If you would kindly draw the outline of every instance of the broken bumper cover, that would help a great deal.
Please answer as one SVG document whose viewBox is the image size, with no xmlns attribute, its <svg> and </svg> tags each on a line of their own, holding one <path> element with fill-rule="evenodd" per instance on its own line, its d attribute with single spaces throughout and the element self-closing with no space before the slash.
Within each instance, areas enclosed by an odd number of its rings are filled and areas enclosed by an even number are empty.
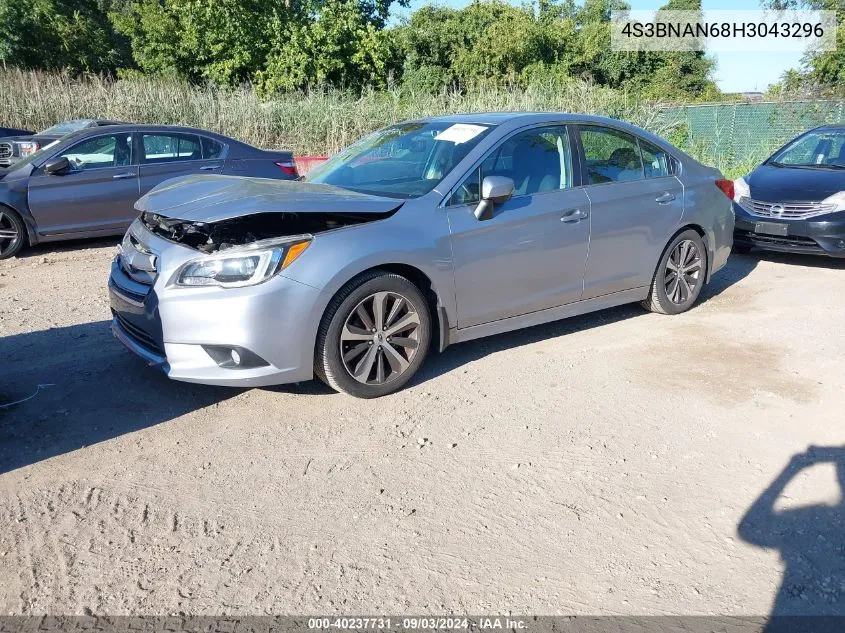
<svg viewBox="0 0 845 633">
<path fill-rule="evenodd" d="M 113 315 L 112 330 L 120 342 L 150 365 L 157 367 L 172 379 L 205 384 L 240 387 L 253 387 L 310 380 L 313 376 L 313 352 L 316 329 L 312 313 L 316 308 L 320 292 L 316 289 L 280 275 L 262 284 L 241 288 L 169 288 L 159 279 L 143 297 L 133 291 L 132 282 L 115 259 L 109 284 L 110 303 Z M 251 361 L 238 366 L 233 363 L 228 351 L 233 349 Z"/>
</svg>

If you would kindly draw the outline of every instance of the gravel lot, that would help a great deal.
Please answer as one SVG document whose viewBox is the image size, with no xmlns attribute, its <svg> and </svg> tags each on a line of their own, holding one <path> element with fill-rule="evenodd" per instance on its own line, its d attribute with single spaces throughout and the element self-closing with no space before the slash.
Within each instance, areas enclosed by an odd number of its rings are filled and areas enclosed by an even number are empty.
<svg viewBox="0 0 845 633">
<path fill-rule="evenodd" d="M 650 314 L 631 306 L 452 347 L 429 361 L 409 389 L 377 401 L 354 400 L 313 383 L 247 391 L 172 383 L 125 351 L 109 332 L 106 282 L 113 243 L 100 241 L 32 251 L 0 265 L 0 404 L 39 393 L 21 405 L 0 410 L 0 609 L 4 613 L 208 614 L 323 613 L 753 614 L 845 611 L 843 512 L 835 465 L 845 474 L 845 335 L 845 262 L 774 256 L 734 256 L 693 311 L 675 318 Z M 811 445 L 829 447 L 788 483 L 774 514 L 758 514 L 740 530 L 744 515 L 768 488 L 795 456 Z"/>
</svg>

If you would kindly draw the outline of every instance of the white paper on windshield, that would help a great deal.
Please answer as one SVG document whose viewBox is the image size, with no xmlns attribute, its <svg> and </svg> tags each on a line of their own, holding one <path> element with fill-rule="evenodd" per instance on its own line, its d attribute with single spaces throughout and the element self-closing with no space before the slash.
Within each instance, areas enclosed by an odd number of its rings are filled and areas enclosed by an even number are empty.
<svg viewBox="0 0 845 633">
<path fill-rule="evenodd" d="M 435 136 L 435 140 L 440 141 L 449 141 L 456 144 L 460 144 L 468 141 L 485 131 L 487 127 L 478 125 L 466 124 L 453 124 L 448 128 Z"/>
</svg>

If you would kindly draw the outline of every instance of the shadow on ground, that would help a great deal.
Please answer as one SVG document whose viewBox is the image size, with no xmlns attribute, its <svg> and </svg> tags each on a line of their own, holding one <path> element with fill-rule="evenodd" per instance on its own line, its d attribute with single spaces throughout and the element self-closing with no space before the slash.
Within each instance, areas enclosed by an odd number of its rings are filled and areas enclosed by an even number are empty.
<svg viewBox="0 0 845 633">
<path fill-rule="evenodd" d="M 41 257 L 48 257 L 68 252 L 74 253 L 92 249 L 98 249 L 116 246 L 121 242 L 121 236 L 110 236 L 106 237 L 101 237 L 80 239 L 56 242 L 50 242 L 22 249 L 15 257 L 22 260 Z"/>
<path fill-rule="evenodd" d="M 167 421 L 226 400 L 242 392 L 237 389 L 188 384 L 169 380 L 161 372 L 148 367 L 113 339 L 107 320 L 0 338 L 0 356 L 5 362 L 0 368 L 0 405 L 25 399 L 21 404 L 0 409 L 0 474 L 61 454 Z M 432 354 L 411 384 L 418 384 L 495 352 L 609 324 L 645 314 L 639 305 L 629 305 L 453 346 L 441 354 Z M 757 260 L 751 257 L 739 257 L 717 275 L 704 291 L 703 301 L 717 295 L 750 273 Z M 275 392 L 317 396 L 332 394 L 330 388 L 316 381 L 270 388 Z"/>
<path fill-rule="evenodd" d="M 129 353 L 111 335 L 108 321 L 102 321 L 0 338 L 0 405 L 25 399 L 21 404 L 0 409 L 0 474 L 8 471 L 166 421 L 225 400 L 237 394 L 238 390 L 180 383 L 170 380 Z"/>
<path fill-rule="evenodd" d="M 638 304 L 630 304 L 613 308 L 463 343 L 447 348 L 444 353 L 431 355 L 411 382 L 412 385 L 419 384 L 471 362 L 504 350 L 532 344 L 572 333 L 579 332 L 646 315 L 646 310 Z M 757 265 L 758 259 L 752 256 L 733 256 L 726 267 L 716 273 L 702 291 L 697 307 L 717 296 L 749 275 Z M 666 315 L 666 319 L 675 318 Z"/>
<path fill-rule="evenodd" d="M 748 510 L 738 526 L 739 536 L 745 541 L 759 547 L 778 550 L 784 567 L 780 588 L 773 604 L 766 633 L 842 631 L 845 620 L 845 447 L 811 447 L 804 453 L 794 455 L 784 469 Z M 800 499 L 790 499 L 794 507 L 778 510 L 775 503 L 790 483 L 804 471 L 819 464 L 831 464 L 835 467 L 839 489 L 839 501 L 833 505 L 821 504 L 800 505 Z M 825 616 L 836 619 L 825 620 L 808 619 L 800 616 Z"/>
<path fill-rule="evenodd" d="M 816 268 L 845 269 L 845 258 L 837 258 L 822 256 L 806 255 L 782 253 L 770 251 L 764 251 L 752 250 L 750 254 L 746 256 L 742 256 L 732 255 L 732 259 L 739 257 L 748 257 L 780 264 Z"/>
</svg>

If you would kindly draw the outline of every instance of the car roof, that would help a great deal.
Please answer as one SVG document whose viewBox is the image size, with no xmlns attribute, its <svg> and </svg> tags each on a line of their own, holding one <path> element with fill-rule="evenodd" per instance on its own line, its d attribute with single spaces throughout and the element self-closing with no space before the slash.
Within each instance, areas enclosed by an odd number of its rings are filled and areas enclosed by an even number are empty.
<svg viewBox="0 0 845 633">
<path fill-rule="evenodd" d="M 588 122 L 629 126 L 627 123 L 607 117 L 594 115 L 562 112 L 534 111 L 527 112 L 494 112 L 463 114 L 445 115 L 433 117 L 426 117 L 419 120 L 452 123 L 459 123 L 485 125 L 500 125 L 507 122 L 516 122 L 525 124 L 560 121 Z"/>
<path fill-rule="evenodd" d="M 162 132 L 196 134 L 218 139 L 227 143 L 233 144 L 246 145 L 242 142 L 212 131 L 184 126 L 153 124 L 114 123 L 107 126 L 88 127 L 71 133 L 61 140 L 72 139 L 77 139 L 89 136 L 97 136 L 103 134 L 110 134 L 124 132 Z"/>
<path fill-rule="evenodd" d="M 825 124 L 814 128 L 808 131 L 834 131 L 841 132 L 845 131 L 845 124 L 833 123 L 829 124 Z"/>
</svg>

